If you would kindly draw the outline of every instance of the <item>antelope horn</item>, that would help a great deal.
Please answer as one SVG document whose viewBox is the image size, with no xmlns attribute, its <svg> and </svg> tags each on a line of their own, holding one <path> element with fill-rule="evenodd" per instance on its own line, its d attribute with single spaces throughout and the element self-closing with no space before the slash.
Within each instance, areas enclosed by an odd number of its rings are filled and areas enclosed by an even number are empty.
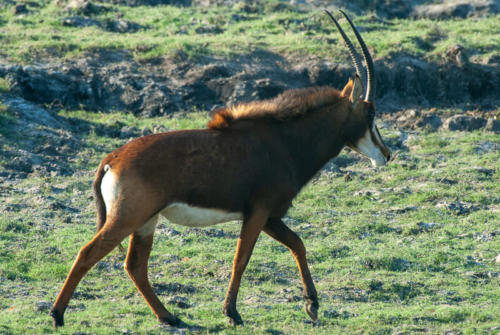
<svg viewBox="0 0 500 335">
<path fill-rule="evenodd" d="M 367 76 L 367 80 L 366 91 L 364 100 L 368 101 L 372 101 L 375 93 L 374 68 L 373 61 L 371 56 L 366 45 L 358 31 L 351 20 L 343 10 L 338 10 L 342 13 L 349 23 L 354 32 L 359 43 L 362 49 L 364 59 L 366 64 Z"/>
<path fill-rule="evenodd" d="M 334 23 L 342 36 L 347 46 L 349 53 L 354 64 L 357 76 L 359 76 L 362 80 L 364 86 L 365 84 L 365 79 L 364 72 L 360 58 L 358 53 L 356 52 L 354 47 L 350 40 L 345 33 L 337 21 L 329 11 L 325 9 L 325 11 Z"/>
</svg>

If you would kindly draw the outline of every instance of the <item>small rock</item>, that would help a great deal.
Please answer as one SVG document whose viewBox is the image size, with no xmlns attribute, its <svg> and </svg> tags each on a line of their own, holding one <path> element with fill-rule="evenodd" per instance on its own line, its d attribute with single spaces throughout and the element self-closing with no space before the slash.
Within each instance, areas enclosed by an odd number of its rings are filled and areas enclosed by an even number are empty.
<svg viewBox="0 0 500 335">
<path fill-rule="evenodd" d="M 493 175 L 495 171 L 492 169 L 485 168 L 480 166 L 476 166 L 472 167 L 472 169 L 480 173 L 484 174 L 488 176 L 492 176 Z"/>
<path fill-rule="evenodd" d="M 391 260 L 390 267 L 389 265 L 389 270 L 394 271 L 406 271 L 410 266 L 410 262 L 407 260 L 406 259 L 393 257 Z"/>
<path fill-rule="evenodd" d="M 479 266 L 483 267 L 486 266 L 482 263 L 477 261 L 476 260 L 474 257 L 470 256 L 466 256 L 465 263 L 466 265 L 471 266 Z"/>
<path fill-rule="evenodd" d="M 357 196 L 366 196 L 368 197 L 373 195 L 372 191 L 368 190 L 361 190 L 356 192 L 352 195 Z"/>
<path fill-rule="evenodd" d="M 155 134 L 168 132 L 170 129 L 162 125 L 155 125 L 154 127 L 153 125 L 152 133 Z"/>
<path fill-rule="evenodd" d="M 381 290 L 383 286 L 383 282 L 378 280 L 371 280 L 369 283 L 369 287 L 370 291 L 379 291 Z"/>
<path fill-rule="evenodd" d="M 500 264 L 500 254 L 498 254 L 495 259 L 495 262 L 498 264 Z"/>
<path fill-rule="evenodd" d="M 459 181 L 446 178 L 438 178 L 440 179 L 436 179 L 436 183 L 437 182 L 449 185 L 454 185 L 459 183 L 457 182 Z"/>
<path fill-rule="evenodd" d="M 260 10 L 259 9 L 256 5 L 251 5 L 242 1 L 241 0 L 241 4 L 237 5 L 237 7 L 240 11 L 248 14 L 252 13 L 256 13 Z"/>
<path fill-rule="evenodd" d="M 161 227 L 157 230 L 161 233 L 171 237 L 180 235 L 180 232 L 170 227 L 164 226 L 165 227 Z"/>
<path fill-rule="evenodd" d="M 237 22 L 249 20 L 249 17 L 247 16 L 236 14 L 232 14 L 231 19 L 232 21 Z"/>
<path fill-rule="evenodd" d="M 489 56 L 487 60 L 487 64 L 500 64 L 500 56 L 499 54 L 495 54 L 490 56 Z"/>
<path fill-rule="evenodd" d="M 17 4 L 14 8 L 14 15 L 24 15 L 29 13 L 28 9 L 26 5 L 27 4 Z"/>
<path fill-rule="evenodd" d="M 346 319 L 357 316 L 355 315 L 357 314 L 350 313 L 344 310 L 344 311 L 339 312 L 335 310 L 331 309 L 329 310 L 323 312 L 325 313 L 323 313 L 326 318 L 339 318 Z"/>
<path fill-rule="evenodd" d="M 163 283 L 153 284 L 153 287 L 156 293 L 161 295 L 162 294 L 167 294 L 176 293 L 191 294 L 196 292 L 197 290 L 194 286 L 187 284 L 189 285 L 184 285 L 179 283 L 173 282 L 175 283 L 169 283 L 165 284 Z"/>
<path fill-rule="evenodd" d="M 440 202 L 436 204 L 437 209 L 438 208 L 444 208 L 455 213 L 457 215 L 465 215 L 475 211 L 480 210 L 479 209 L 476 205 L 459 201 L 454 202 L 450 203 L 445 201 L 444 202 Z"/>
<path fill-rule="evenodd" d="M 402 208 L 396 207 L 392 207 L 387 210 L 388 213 L 401 214 L 403 214 L 408 212 L 417 210 L 419 208 L 416 206 L 406 206 Z"/>
<path fill-rule="evenodd" d="M 495 278 L 499 277 L 500 274 L 498 272 L 488 271 L 480 272 L 472 271 L 468 271 L 470 272 L 466 272 L 465 275 L 466 276 L 473 279 L 488 279 Z"/>
<path fill-rule="evenodd" d="M 443 128 L 447 130 L 454 131 L 470 131 L 479 129 L 485 126 L 487 121 L 481 117 L 476 117 L 468 115 L 454 115 L 446 120 L 444 123 Z"/>
<path fill-rule="evenodd" d="M 136 127 L 130 126 L 125 126 L 121 128 L 119 137 L 123 139 L 127 138 L 136 137 L 138 136 L 139 132 L 139 131 Z"/>
<path fill-rule="evenodd" d="M 497 134 L 499 134 L 500 132 L 500 120 L 492 119 L 494 118 L 489 118 L 486 123 L 485 130 L 487 131 L 491 131 Z"/>
<path fill-rule="evenodd" d="M 420 228 L 421 228 L 426 231 L 429 231 L 439 227 L 442 226 L 441 224 L 432 222 L 426 223 L 428 222 L 420 222 L 416 225 Z"/>
<path fill-rule="evenodd" d="M 88 321 L 81 321 L 80 324 L 81 326 L 86 327 L 90 327 L 90 322 Z"/>
<path fill-rule="evenodd" d="M 189 303 L 187 297 L 175 296 L 173 298 L 169 300 L 168 304 L 174 305 L 182 309 L 186 309 L 192 307 Z"/>
<path fill-rule="evenodd" d="M 62 203 L 56 201 L 49 203 L 48 209 L 53 210 L 65 210 L 67 207 Z"/>
<path fill-rule="evenodd" d="M 107 31 L 121 33 L 132 33 L 136 32 L 142 28 L 140 24 L 133 22 L 125 20 L 119 19 L 121 20 L 110 20 L 106 22 L 105 21 L 104 27 Z"/>
<path fill-rule="evenodd" d="M 74 0 L 70 2 L 66 8 L 67 11 L 70 11 L 87 16 L 98 14 L 109 9 L 103 6 L 97 5 L 87 0 Z"/>
<path fill-rule="evenodd" d="M 255 81 L 255 90 L 252 95 L 259 99 L 269 99 L 274 97 L 281 93 L 285 90 L 285 87 L 277 84 L 269 78 L 265 78 L 263 79 L 259 79 Z"/>
<path fill-rule="evenodd" d="M 224 32 L 224 30 L 218 26 L 216 25 L 208 25 L 204 26 L 201 26 L 196 28 L 195 31 L 197 34 L 220 34 Z"/>
<path fill-rule="evenodd" d="M 33 172 L 33 163 L 31 159 L 29 157 L 25 156 L 17 156 L 19 157 L 14 157 L 11 161 L 5 165 L 6 168 L 20 172 L 30 173 Z"/>
<path fill-rule="evenodd" d="M 361 264 L 365 267 L 371 270 L 385 269 L 391 271 L 403 272 L 408 270 L 412 265 L 408 260 L 401 258 L 396 257 L 384 258 L 373 258 L 369 257 L 365 259 L 361 259 Z"/>
<path fill-rule="evenodd" d="M 369 232 L 370 231 L 366 231 L 364 232 L 363 232 L 358 235 L 358 239 L 361 240 L 362 240 L 368 237 L 373 236 L 373 233 Z"/>
<path fill-rule="evenodd" d="M 492 241 L 495 237 L 500 235 L 500 231 L 494 231 L 488 232 L 490 231 L 484 231 L 486 232 L 478 233 L 474 233 L 473 236 L 476 240 L 480 240 L 484 242 Z"/>
<path fill-rule="evenodd" d="M 460 45 L 456 44 L 458 45 L 453 45 L 449 47 L 446 51 L 445 56 L 446 59 L 457 64 L 460 67 L 464 65 L 465 64 L 467 60 L 463 52 L 464 51 L 464 47 Z"/>
<path fill-rule="evenodd" d="M 338 311 L 330 309 L 331 310 L 324 311 L 324 313 L 323 313 L 325 318 L 336 318 L 340 317 L 340 313 Z"/>
<path fill-rule="evenodd" d="M 498 5 L 498 1 L 492 0 L 446 0 L 439 4 L 423 5 L 415 7 L 411 16 L 418 18 L 443 19 L 456 18 L 465 18 L 474 16 L 478 17 L 487 14 L 494 14 L 500 12 L 500 5 Z"/>
<path fill-rule="evenodd" d="M 63 26 L 72 27 L 81 27 L 96 26 L 100 26 L 100 23 L 96 20 L 79 16 L 74 16 L 70 17 L 67 17 L 62 19 L 62 24 Z"/>
<path fill-rule="evenodd" d="M 500 143 L 497 143 L 489 141 L 479 141 L 477 147 L 475 148 L 475 152 L 479 154 L 485 154 L 487 153 L 500 151 Z"/>
<path fill-rule="evenodd" d="M 140 130 L 140 135 L 143 136 L 151 135 L 152 133 L 152 131 L 147 127 L 143 127 L 141 131 Z"/>
<path fill-rule="evenodd" d="M 277 299 L 282 301 L 280 302 L 297 302 L 302 300 L 302 297 L 294 293 L 297 293 L 296 289 L 286 288 L 280 290 L 279 295 L 283 298 Z"/>
<path fill-rule="evenodd" d="M 441 127 L 443 123 L 440 117 L 436 115 L 424 115 L 416 122 L 416 126 L 420 128 L 426 128 L 430 130 L 434 130 L 434 131 Z"/>
<path fill-rule="evenodd" d="M 44 301 L 40 301 L 36 303 L 36 310 L 40 312 L 46 311 L 50 309 L 52 307 L 52 303 L 50 302 Z"/>
<path fill-rule="evenodd" d="M 61 254 L 61 252 L 59 248 L 53 246 L 49 246 L 45 248 L 44 247 L 43 252 L 44 254 L 57 255 Z"/>
</svg>

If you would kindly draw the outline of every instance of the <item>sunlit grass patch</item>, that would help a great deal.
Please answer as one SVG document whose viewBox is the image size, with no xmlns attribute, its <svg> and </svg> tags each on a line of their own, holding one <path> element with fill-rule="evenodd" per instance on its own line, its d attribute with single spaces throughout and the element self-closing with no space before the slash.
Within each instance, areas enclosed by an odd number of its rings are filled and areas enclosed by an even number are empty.
<svg viewBox="0 0 500 335">
<path fill-rule="evenodd" d="M 346 61 L 348 57 L 338 34 L 327 17 L 321 12 L 299 12 L 291 10 L 273 11 L 274 2 L 269 1 L 270 11 L 247 12 L 240 7 L 213 6 L 209 8 L 165 6 L 107 6 L 113 8 L 90 17 L 97 22 L 103 22 L 102 26 L 72 27 L 63 24 L 64 19 L 72 15 L 62 7 L 39 1 L 40 6 L 21 18 L 14 16 L 9 5 L 0 10 L 0 15 L 6 23 L 1 28 L 4 53 L 14 62 L 30 63 L 46 58 L 65 59 L 79 56 L 83 53 L 101 49 L 127 49 L 137 59 L 146 59 L 161 56 L 172 56 L 182 50 L 190 59 L 206 55 L 229 56 L 249 53 L 260 48 L 290 55 L 313 55 L 339 61 Z M 391 57 L 400 53 L 438 62 L 442 61 L 446 51 L 450 46 L 458 44 L 463 47 L 467 56 L 474 56 L 477 60 L 486 59 L 498 53 L 500 42 L 500 32 L 497 28 L 498 15 L 477 19 L 458 20 L 454 19 L 437 21 L 425 19 L 413 20 L 375 20 L 370 16 L 354 16 L 355 23 L 362 29 L 363 37 L 375 58 Z M 141 28 L 135 32 L 120 33 L 104 30 L 105 22 L 125 20 L 139 24 Z"/>
</svg>

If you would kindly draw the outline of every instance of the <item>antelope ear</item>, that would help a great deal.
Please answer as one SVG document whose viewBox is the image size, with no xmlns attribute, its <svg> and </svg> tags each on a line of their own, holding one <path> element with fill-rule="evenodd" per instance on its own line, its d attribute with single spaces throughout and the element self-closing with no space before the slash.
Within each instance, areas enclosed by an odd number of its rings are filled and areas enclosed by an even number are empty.
<svg viewBox="0 0 500 335">
<path fill-rule="evenodd" d="M 354 104 L 360 100 L 362 95 L 364 94 L 364 88 L 361 80 L 359 76 L 357 74 L 354 79 L 352 90 L 351 90 L 349 99 L 352 104 Z"/>
<path fill-rule="evenodd" d="M 352 79 L 349 79 L 348 83 L 346 84 L 341 93 L 342 98 L 343 97 L 349 97 L 352 91 L 353 85 L 354 83 Z"/>
</svg>

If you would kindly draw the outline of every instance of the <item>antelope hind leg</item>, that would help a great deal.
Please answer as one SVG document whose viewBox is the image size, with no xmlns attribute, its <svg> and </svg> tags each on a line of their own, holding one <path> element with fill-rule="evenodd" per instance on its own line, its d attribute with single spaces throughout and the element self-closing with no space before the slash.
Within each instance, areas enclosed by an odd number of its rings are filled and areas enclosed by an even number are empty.
<svg viewBox="0 0 500 335">
<path fill-rule="evenodd" d="M 107 223 L 104 226 L 93 238 L 93 239 L 80 250 L 75 261 L 55 302 L 50 312 L 53 319 L 53 323 L 55 327 L 64 326 L 64 313 L 71 298 L 77 286 L 86 273 L 100 260 L 110 252 L 127 236 L 133 232 L 133 229 L 129 228 L 125 225 L 118 226 L 116 221 Z"/>
<path fill-rule="evenodd" d="M 160 322 L 169 324 L 175 326 L 183 325 L 182 321 L 170 313 L 166 309 L 153 290 L 149 281 L 147 269 L 149 256 L 152 249 L 154 230 L 159 215 L 156 215 L 130 237 L 130 241 L 127 256 L 125 262 L 125 268 L 129 276 Z"/>
<path fill-rule="evenodd" d="M 315 322 L 318 320 L 318 311 L 319 305 L 316 291 L 308 266 L 306 258 L 306 250 L 301 239 L 279 219 L 269 219 L 263 229 L 267 234 L 284 245 L 289 248 L 296 261 L 301 277 L 303 285 L 303 295 L 306 302 L 305 309 L 310 318 Z"/>
</svg>

